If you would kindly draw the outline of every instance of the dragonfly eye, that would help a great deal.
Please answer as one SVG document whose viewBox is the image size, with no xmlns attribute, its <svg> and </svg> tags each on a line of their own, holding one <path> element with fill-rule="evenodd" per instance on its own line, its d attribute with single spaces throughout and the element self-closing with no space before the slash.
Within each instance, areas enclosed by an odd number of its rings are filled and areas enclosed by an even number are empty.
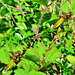
<svg viewBox="0 0 75 75">
<path fill-rule="evenodd" d="M 68 19 L 70 17 L 65 17 L 65 19 Z"/>
</svg>

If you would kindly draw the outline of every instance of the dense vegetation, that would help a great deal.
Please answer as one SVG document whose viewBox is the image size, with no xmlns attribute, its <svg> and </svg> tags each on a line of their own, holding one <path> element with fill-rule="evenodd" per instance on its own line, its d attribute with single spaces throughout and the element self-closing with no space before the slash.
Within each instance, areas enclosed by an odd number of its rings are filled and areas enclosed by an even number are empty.
<svg viewBox="0 0 75 75">
<path fill-rule="evenodd" d="M 75 0 L 0 0 L 0 75 L 4 74 L 2 75 L 60 75 L 74 75 L 75 73 L 75 20 L 74 22 L 75 16 Z M 63 16 L 62 12 L 66 14 L 67 13 L 71 12 L 74 14 L 66 21 L 64 20 L 60 25 L 54 29 L 52 29 L 52 28 L 57 21 L 59 20 L 59 16 Z M 11 59 L 13 59 L 14 63 L 10 62 L 12 63 L 10 68 L 7 70 L 5 74 L 3 72 Z M 61 23 L 61 21 L 59 22 Z"/>
</svg>

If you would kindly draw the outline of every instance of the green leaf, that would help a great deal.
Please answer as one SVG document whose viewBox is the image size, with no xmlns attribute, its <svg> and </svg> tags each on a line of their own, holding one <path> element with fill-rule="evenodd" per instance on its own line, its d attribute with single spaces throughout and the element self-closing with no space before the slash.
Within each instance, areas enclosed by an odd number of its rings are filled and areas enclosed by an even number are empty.
<svg viewBox="0 0 75 75">
<path fill-rule="evenodd" d="M 8 29 L 6 32 L 6 34 L 9 34 L 11 30 L 12 29 Z"/>
<path fill-rule="evenodd" d="M 36 49 L 31 48 L 26 51 L 26 53 L 33 55 L 37 56 L 35 57 L 43 58 L 43 52 L 45 52 L 46 48 L 47 47 L 39 47 Z"/>
<path fill-rule="evenodd" d="M 40 58 L 34 55 L 28 54 L 26 54 L 24 58 L 28 60 L 35 62 L 33 63 L 40 62 Z"/>
<path fill-rule="evenodd" d="M 69 2 L 70 1 L 66 0 L 62 3 L 62 10 L 64 10 L 66 12 L 70 12 L 69 7 L 68 9 L 69 3 Z M 70 4 L 71 10 L 73 13 L 74 15 L 75 13 L 75 9 L 74 4 L 75 6 L 75 0 L 71 0 L 71 6 Z"/>
<path fill-rule="evenodd" d="M 19 40 L 22 40 L 22 36 L 18 33 L 15 33 L 15 38 Z"/>
<path fill-rule="evenodd" d="M 1 63 L 3 63 L 8 64 L 10 60 L 10 58 L 9 54 L 5 49 L 5 47 L 4 47 L 0 49 L 0 59 Z"/>
<path fill-rule="evenodd" d="M 16 69 L 15 71 L 15 75 L 26 75 L 25 71 L 22 69 Z"/>
<path fill-rule="evenodd" d="M 66 57 L 68 61 L 72 63 L 73 64 L 75 64 L 75 56 L 69 55 L 66 56 Z"/>
<path fill-rule="evenodd" d="M 34 33 L 30 31 L 28 31 L 27 34 L 27 36 L 31 36 L 35 34 Z"/>
<path fill-rule="evenodd" d="M 25 59 L 23 59 L 22 62 L 22 66 L 24 69 L 26 73 L 28 73 L 33 70 L 37 70 L 38 69 L 38 65 L 37 65 L 33 62 L 29 60 Z"/>
<path fill-rule="evenodd" d="M 65 47 L 68 53 L 69 52 L 74 53 L 73 47 L 72 44 L 73 44 L 72 41 L 74 39 L 70 38 L 73 36 L 70 34 L 66 36 L 68 37 L 68 39 L 66 38 L 64 39 L 68 42 L 65 44 Z"/>
<path fill-rule="evenodd" d="M 56 51 L 57 50 L 51 49 L 53 50 L 48 51 L 46 55 L 46 59 L 47 63 L 48 61 L 53 62 L 59 57 L 61 56 L 61 53 Z"/>
<path fill-rule="evenodd" d="M 21 22 L 23 23 L 19 22 L 17 24 L 20 29 L 23 30 L 27 30 L 27 28 L 25 24 L 26 23 Z"/>
<path fill-rule="evenodd" d="M 75 0 L 71 0 L 71 8 L 74 15 L 75 13 L 75 6 L 74 8 L 75 4 Z"/>
<path fill-rule="evenodd" d="M 46 5 L 47 4 L 49 0 L 30 0 L 31 1 L 35 2 L 39 4 Z M 29 0 L 25 0 L 28 1 L 29 1 Z"/>
<path fill-rule="evenodd" d="M 21 51 L 22 52 L 23 51 L 23 47 L 25 47 L 25 45 L 19 45 L 14 48 L 13 49 L 14 52 Z"/>
<path fill-rule="evenodd" d="M 16 69 L 15 71 L 14 69 L 15 75 L 22 75 L 20 74 L 25 75 L 26 75 L 25 71 L 22 69 Z M 11 75 L 12 71 L 8 71 L 3 75 Z"/>
<path fill-rule="evenodd" d="M 10 75 L 12 72 L 13 71 L 8 71 L 3 75 Z"/>
<path fill-rule="evenodd" d="M 2 35 L 0 32 L 0 36 L 1 38 L 5 37 L 3 33 Z"/>
<path fill-rule="evenodd" d="M 17 22 L 21 22 L 22 18 L 21 14 L 20 16 L 15 16 L 15 18 L 19 21 Z M 17 13 L 18 14 L 20 13 L 15 12 L 14 15 Z"/>
<path fill-rule="evenodd" d="M 34 33 L 30 31 L 26 32 L 23 30 L 19 33 L 22 34 L 23 38 L 23 39 L 28 37 L 34 35 Z"/>
<path fill-rule="evenodd" d="M 69 12 L 69 7 L 68 9 L 69 2 L 70 1 L 66 0 L 62 3 L 62 10 L 66 11 L 64 12 Z"/>
<path fill-rule="evenodd" d="M 46 74 L 42 72 L 38 72 L 33 70 L 34 71 L 28 72 L 30 73 L 26 75 L 46 75 Z"/>
</svg>

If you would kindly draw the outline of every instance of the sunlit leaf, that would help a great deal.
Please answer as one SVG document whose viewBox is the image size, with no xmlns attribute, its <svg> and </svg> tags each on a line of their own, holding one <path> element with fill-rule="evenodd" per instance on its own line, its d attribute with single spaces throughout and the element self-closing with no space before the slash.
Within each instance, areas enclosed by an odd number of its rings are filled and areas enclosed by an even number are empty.
<svg viewBox="0 0 75 75">
<path fill-rule="evenodd" d="M 4 47 L 0 49 L 0 61 L 3 63 L 8 64 L 10 60 L 10 57 L 8 53 L 5 49 L 5 47 Z"/>
<path fill-rule="evenodd" d="M 57 50 L 51 49 L 53 50 L 48 51 L 46 55 L 46 61 L 54 62 L 56 59 L 57 58 L 61 56 L 61 53 L 56 51 Z"/>
<path fill-rule="evenodd" d="M 69 55 L 66 56 L 66 57 L 68 61 L 72 63 L 73 64 L 75 64 L 75 56 Z"/>
<path fill-rule="evenodd" d="M 28 74 L 26 75 L 47 75 L 45 73 L 36 71 L 32 70 L 34 71 L 32 71 Z"/>
<path fill-rule="evenodd" d="M 30 0 L 31 1 L 35 2 L 39 4 L 46 5 L 47 4 L 49 0 Z M 28 1 L 29 1 L 29 0 L 25 0 Z"/>
</svg>

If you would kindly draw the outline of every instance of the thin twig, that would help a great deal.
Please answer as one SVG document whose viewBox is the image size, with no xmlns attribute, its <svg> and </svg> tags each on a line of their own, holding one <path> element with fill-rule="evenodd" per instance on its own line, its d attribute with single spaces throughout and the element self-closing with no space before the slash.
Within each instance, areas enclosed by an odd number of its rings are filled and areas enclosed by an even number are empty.
<svg viewBox="0 0 75 75">
<path fill-rule="evenodd" d="M 38 34 L 39 28 L 40 25 L 42 20 L 47 8 L 47 6 L 46 6 L 43 12 L 38 24 L 37 30 L 37 34 Z"/>
<path fill-rule="evenodd" d="M 55 5 L 56 7 L 57 8 L 61 10 L 62 12 L 67 13 L 60 8 L 60 7 Z"/>
<path fill-rule="evenodd" d="M 17 0 L 20 12 L 21 12 L 27 22 L 30 26 L 32 28 L 31 24 L 30 23 L 27 19 L 21 8 L 19 1 L 20 0 Z"/>
<path fill-rule="evenodd" d="M 41 17 L 39 21 L 38 26 L 36 31 L 36 35 L 38 35 L 39 28 L 44 15 L 46 11 L 47 7 L 46 6 Z M 43 42 L 41 40 L 39 36 L 38 40 L 41 42 L 42 46 L 44 46 Z"/>
<path fill-rule="evenodd" d="M 12 16 L 0 16 L 0 18 L 7 18 L 12 17 Z M 34 11 L 36 12 L 40 12 L 44 10 L 42 9 L 38 10 Z M 13 16 L 17 16 L 21 15 L 22 14 L 17 14 Z M 28 14 L 29 12 L 25 13 L 23 14 Z"/>
<path fill-rule="evenodd" d="M 10 7 L 8 8 L 12 8 L 16 10 L 21 11 L 17 8 L 6 4 L 3 5 Z M 2 2 L 1 4 L 3 4 Z"/>
<path fill-rule="evenodd" d="M 8 17 L 12 17 L 13 20 L 16 25 L 18 26 L 15 21 L 9 8 L 7 8 L 7 6 L 11 8 L 15 9 L 21 12 L 25 19 L 32 29 L 33 31 L 36 35 L 36 36 L 40 34 L 37 34 L 37 30 L 32 27 L 30 23 L 27 19 L 21 8 L 19 1 L 20 0 L 17 0 L 19 8 L 20 9 L 15 8 L 15 7 L 4 4 L 1 0 L 1 4 L 3 4 L 10 12 L 11 16 L 5 16 Z M 41 42 L 42 46 L 44 46 L 43 42 Z M 40 40 L 42 39 L 38 38 L 39 41 L 42 41 Z M 6 17 L 0 16 L 4 18 Z M 19 29 L 21 30 L 20 27 Z M 38 12 L 37 10 L 36 12 Z M 40 12 L 40 11 L 39 10 L 39 12 Z M 17 16 L 17 15 L 16 14 L 16 16 Z"/>
<path fill-rule="evenodd" d="M 23 12 L 20 5 L 19 0 L 17 0 L 20 12 L 21 12 L 25 19 L 32 29 L 33 31 L 36 35 L 36 36 L 40 34 L 37 34 L 37 30 L 33 28 L 29 21 L 28 22 L 27 18 Z M 44 46 L 43 42 L 41 42 L 42 46 Z M 39 41 L 42 41 L 40 40 L 42 39 L 38 38 Z"/>
<path fill-rule="evenodd" d="M 55 6 L 57 2 L 56 0 L 54 3 L 53 14 L 54 16 Z"/>
<path fill-rule="evenodd" d="M 1 0 L 2 5 L 3 5 L 7 8 L 11 15 L 11 17 L 15 24 L 18 26 L 15 21 L 15 19 L 14 19 L 10 10 L 7 6 L 8 5 L 4 4 Z M 19 29 L 20 29 L 20 28 L 19 27 Z"/>
<path fill-rule="evenodd" d="M 61 0 L 60 8 L 59 15 L 60 17 L 61 12 L 61 8 L 63 1 L 64 0 Z"/>
<path fill-rule="evenodd" d="M 71 11 L 71 5 L 70 7 L 71 3 L 71 0 L 68 0 L 69 4 L 68 9 L 69 7 L 70 13 Z"/>
<path fill-rule="evenodd" d="M 57 35 L 55 35 L 53 39 L 49 45 L 50 47 L 46 49 L 47 50 L 43 53 L 43 57 L 40 61 L 40 64 L 38 65 L 42 65 L 42 62 L 46 60 L 45 54 L 46 55 L 48 51 L 52 49 L 51 44 L 58 38 L 56 37 L 60 34 L 59 33 L 63 31 L 62 28 L 57 34 Z M 37 71 L 41 68 L 43 67 L 41 66 L 39 66 L 37 70 Z"/>
</svg>

